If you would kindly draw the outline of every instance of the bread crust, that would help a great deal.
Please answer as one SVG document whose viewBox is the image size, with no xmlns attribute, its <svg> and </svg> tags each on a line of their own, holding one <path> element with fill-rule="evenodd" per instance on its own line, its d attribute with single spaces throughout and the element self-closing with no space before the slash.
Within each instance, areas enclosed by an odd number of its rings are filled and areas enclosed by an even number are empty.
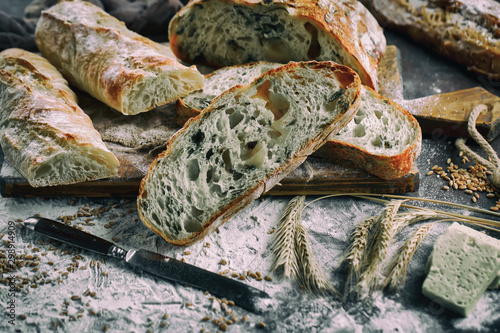
<svg viewBox="0 0 500 333">
<path fill-rule="evenodd" d="M 274 59 L 264 58 L 254 58 L 250 61 L 240 57 L 238 64 L 225 61 L 208 60 L 206 55 L 195 54 L 192 49 L 186 49 L 184 42 L 185 37 L 178 33 L 180 20 L 184 17 L 188 17 L 195 7 L 217 2 L 219 6 L 227 4 L 232 8 L 237 6 L 248 9 L 258 7 L 268 8 L 269 11 L 278 8 L 286 10 L 290 19 L 311 24 L 319 31 L 327 34 L 342 50 L 348 58 L 343 61 L 323 58 L 313 54 L 305 58 L 297 59 L 291 58 L 286 61 L 303 61 L 310 60 L 327 61 L 332 60 L 353 68 L 360 76 L 363 83 L 377 90 L 377 66 L 385 51 L 386 43 L 382 28 L 364 6 L 356 0 L 329 1 L 325 0 L 318 1 L 302 0 L 294 1 L 284 0 L 278 1 L 256 0 L 195 0 L 190 2 L 174 16 L 170 23 L 169 30 L 169 37 L 172 49 L 178 58 L 188 63 L 202 62 L 207 65 L 214 67 L 221 67 L 262 60 L 267 61 L 275 61 Z M 218 45 L 219 48 L 225 45 Z"/>
<path fill-rule="evenodd" d="M 471 71 L 493 81 L 500 81 L 500 3 L 494 0 L 440 1 L 421 0 L 417 1 L 389 0 L 361 0 L 384 26 L 408 35 L 417 42 L 430 48 L 439 54 L 467 67 Z"/>
<path fill-rule="evenodd" d="M 235 86 L 216 98 L 203 112 L 196 117 L 188 120 L 182 129 L 169 140 L 166 150 L 159 154 L 150 166 L 147 174 L 141 182 L 137 203 L 139 214 L 143 223 L 160 235 L 168 242 L 179 245 L 187 245 L 199 240 L 208 233 L 216 229 L 242 209 L 273 187 L 284 177 L 301 164 L 310 154 L 316 150 L 335 134 L 352 119 L 360 103 L 359 95 L 361 87 L 359 76 L 351 69 L 331 62 L 309 62 L 307 63 L 292 63 L 267 72 L 250 84 L 243 86 Z M 272 80 L 273 76 L 281 72 L 291 71 L 300 66 L 325 66 L 330 69 L 343 85 L 347 94 L 346 98 L 352 103 L 339 113 L 335 120 L 315 136 L 308 138 L 308 142 L 298 150 L 293 152 L 292 157 L 282 163 L 252 188 L 246 189 L 244 193 L 235 198 L 228 204 L 218 211 L 202 224 L 202 229 L 182 239 L 172 239 L 155 225 L 144 212 L 149 195 L 147 187 L 150 178 L 162 159 L 170 158 L 177 139 L 192 127 L 196 128 L 214 113 L 225 111 L 216 107 L 218 100 L 222 100 L 233 93 L 244 92 L 266 80 Z M 171 223 L 182 223 L 177 221 Z"/>
<path fill-rule="evenodd" d="M 318 150 L 317 155 L 328 158 L 336 162 L 352 164 L 368 172 L 381 178 L 389 180 L 401 178 L 409 172 L 416 158 L 420 155 L 422 142 L 422 134 L 418 122 L 412 114 L 393 101 L 382 96 L 372 89 L 365 87 L 371 99 L 379 100 L 381 104 L 393 109 L 406 119 L 406 122 L 410 124 L 409 129 L 413 134 L 413 140 L 401 151 L 396 154 L 375 154 L 357 145 L 343 141 L 341 133 L 330 140 Z M 371 102 L 375 104 L 378 102 Z"/>
<path fill-rule="evenodd" d="M 165 104 L 202 87 L 204 77 L 193 67 L 185 67 L 170 57 L 171 52 L 167 46 L 156 43 L 127 29 L 123 23 L 89 2 L 81 1 L 63 1 L 42 12 L 35 31 L 36 42 L 41 52 L 65 77 L 73 85 L 124 114 L 135 114 L 147 111 L 159 105 Z"/>
<path fill-rule="evenodd" d="M 68 184 L 113 176 L 117 174 L 119 162 L 116 157 L 110 152 L 102 141 L 100 135 L 94 128 L 90 119 L 78 106 L 75 95 L 68 86 L 66 81 L 56 69 L 46 60 L 38 55 L 19 49 L 10 49 L 0 52 L 0 142 L 6 158 L 34 187 Z M 49 180 L 42 171 L 57 168 L 58 163 L 64 164 L 68 169 L 53 172 Z M 75 170 L 68 170 L 71 166 Z"/>
</svg>

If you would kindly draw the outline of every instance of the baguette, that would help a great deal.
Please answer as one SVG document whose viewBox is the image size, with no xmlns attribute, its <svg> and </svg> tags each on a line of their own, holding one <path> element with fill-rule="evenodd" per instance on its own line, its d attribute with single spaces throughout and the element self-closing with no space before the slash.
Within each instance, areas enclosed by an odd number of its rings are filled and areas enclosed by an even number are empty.
<svg viewBox="0 0 500 333">
<path fill-rule="evenodd" d="M 56 69 L 46 60 L 38 55 L 19 49 L 8 49 L 0 53 L 0 143 L 6 159 L 26 178 L 31 186 L 36 187 L 69 184 L 90 180 L 110 177 L 117 174 L 119 163 L 117 159 L 107 148 L 94 128 L 90 119 L 77 105 L 75 94 L 69 88 L 66 81 Z"/>
<path fill-rule="evenodd" d="M 200 239 L 209 232 L 217 228 L 235 214 L 271 188 L 306 159 L 314 151 L 352 119 L 359 105 L 359 95 L 361 87 L 359 76 L 349 68 L 332 62 L 299 62 L 288 64 L 265 73 L 247 85 L 234 87 L 220 95 L 198 116 L 189 120 L 168 142 L 167 149 L 154 160 L 141 184 L 137 202 L 139 214 L 143 222 L 169 242 L 181 245 L 187 245 Z"/>
<path fill-rule="evenodd" d="M 353 165 L 364 170 L 369 173 L 385 179 L 396 179 L 400 178 L 408 173 L 414 161 L 420 155 L 422 135 L 420 127 L 416 119 L 407 111 L 402 108 L 396 103 L 382 96 L 370 88 L 363 86 L 361 90 L 361 103 L 354 119 L 335 136 L 317 151 L 315 155 L 328 158 L 337 163 Z M 205 76 L 205 84 L 203 90 L 192 93 L 178 101 L 176 110 L 179 123 L 197 115 L 212 101 L 214 97 L 233 86 L 247 84 L 264 72 L 271 68 L 280 66 L 280 64 L 264 62 L 258 62 L 242 65 L 222 68 Z"/>
<path fill-rule="evenodd" d="M 127 29 L 123 23 L 106 13 L 98 7 L 90 3 L 82 1 L 63 1 L 42 12 L 35 33 L 36 42 L 41 52 L 67 79 L 73 85 L 126 115 L 132 115 L 150 110 L 156 106 L 165 104 L 202 87 L 204 77 L 193 67 L 187 68 L 168 56 L 170 52 L 168 47 L 154 42 Z"/>
<path fill-rule="evenodd" d="M 377 90 L 377 66 L 385 50 L 386 42 L 382 29 L 377 22 L 361 3 L 356 0 L 331 1 L 291 0 L 272 1 L 264 0 L 192 0 L 174 16 L 169 25 L 169 38 L 172 49 L 178 58 L 187 63 L 204 64 L 215 68 L 259 61 L 286 63 L 290 61 L 333 61 L 351 67 L 359 74 L 363 83 Z"/>
<path fill-rule="evenodd" d="M 444 1 L 426 0 L 361 0 L 365 4 L 382 24 L 390 29 L 406 34 L 415 41 L 433 50 L 437 53 L 467 67 L 471 71 L 485 77 L 489 80 L 500 81 L 500 2 L 492 0 L 469 0 L 465 1 L 451 0 Z"/>
<path fill-rule="evenodd" d="M 421 152 L 422 138 L 421 130 L 417 120 L 411 114 L 396 103 L 387 98 L 381 96 L 373 90 L 367 87 L 361 87 L 361 103 L 354 119 L 335 136 L 317 151 L 317 155 L 328 158 L 336 162 L 353 164 L 369 173 L 388 180 L 401 178 L 409 172 L 413 163 Z"/>
</svg>

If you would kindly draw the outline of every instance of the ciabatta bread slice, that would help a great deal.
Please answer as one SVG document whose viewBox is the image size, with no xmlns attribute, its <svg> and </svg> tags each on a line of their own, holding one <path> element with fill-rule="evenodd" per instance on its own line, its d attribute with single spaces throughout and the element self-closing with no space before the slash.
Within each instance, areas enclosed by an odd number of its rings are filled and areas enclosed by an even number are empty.
<svg viewBox="0 0 500 333">
<path fill-rule="evenodd" d="M 193 67 L 185 67 L 169 56 L 171 52 L 167 46 L 156 43 L 127 29 L 124 24 L 89 2 L 81 1 L 63 1 L 42 12 L 35 31 L 36 42 L 41 52 L 65 77 L 73 85 L 86 92 L 113 108 L 127 115 L 132 115 L 150 110 L 156 106 L 165 104 L 202 87 L 204 77 Z"/>
<path fill-rule="evenodd" d="M 176 108 L 177 120 L 179 124 L 183 125 L 188 119 L 196 116 L 211 103 L 213 99 L 225 91 L 237 85 L 243 85 L 249 83 L 267 71 L 284 65 L 283 64 L 260 61 L 260 62 L 251 63 L 220 68 L 204 76 L 204 87 L 177 100 Z"/>
<path fill-rule="evenodd" d="M 407 111 L 402 108 L 396 103 L 380 95 L 371 89 L 363 86 L 361 92 L 361 103 L 356 115 L 352 121 L 322 147 L 315 154 L 331 159 L 336 162 L 347 162 L 368 172 L 385 179 L 395 179 L 400 178 L 408 173 L 413 163 L 420 153 L 422 136 L 420 127 L 416 119 Z M 242 85 L 247 84 L 261 73 L 273 67 L 277 67 L 281 64 L 264 62 L 258 62 L 241 65 L 221 68 L 205 76 L 205 84 L 203 90 L 195 92 L 179 100 L 177 105 L 178 121 L 181 122 L 197 115 L 212 101 L 215 96 L 235 85 Z"/>
<path fill-rule="evenodd" d="M 75 94 L 71 91 L 62 75 L 45 59 L 36 54 L 18 49 L 8 49 L 0 53 L 0 143 L 6 158 L 28 181 L 31 186 L 36 187 L 68 184 L 110 177 L 117 174 L 119 163 L 116 157 L 110 152 L 102 141 L 100 135 L 94 128 L 90 119 L 78 106 Z"/>
<path fill-rule="evenodd" d="M 184 127 L 171 138 L 167 145 L 167 149 L 154 160 L 141 184 L 137 202 L 140 216 L 143 222 L 169 242 L 177 244 L 190 244 L 215 229 L 272 187 L 349 122 L 358 108 L 361 85 L 359 76 L 349 68 L 332 62 L 300 62 L 289 64 L 267 72 L 247 85 L 234 87 L 220 95 L 198 116 L 189 120 Z"/>
<path fill-rule="evenodd" d="M 364 6 L 356 0 L 329 1 L 293 0 L 270 1 L 266 0 L 193 0 L 178 12 L 170 22 L 169 29 L 169 38 L 172 49 L 178 58 L 188 63 L 200 63 L 215 67 L 221 67 L 259 61 L 286 63 L 290 61 L 305 61 L 309 60 L 332 61 L 351 67 L 359 74 L 363 83 L 377 90 L 377 66 L 385 50 L 386 42 L 382 29 Z"/>
<path fill-rule="evenodd" d="M 361 104 L 353 120 L 336 135 L 317 151 L 316 154 L 329 158 L 337 162 L 347 161 L 370 173 L 385 179 L 397 179 L 407 174 L 421 151 L 422 139 L 421 129 L 416 119 L 411 114 L 396 103 L 387 98 L 382 97 L 378 93 L 367 87 L 361 87 Z"/>
</svg>

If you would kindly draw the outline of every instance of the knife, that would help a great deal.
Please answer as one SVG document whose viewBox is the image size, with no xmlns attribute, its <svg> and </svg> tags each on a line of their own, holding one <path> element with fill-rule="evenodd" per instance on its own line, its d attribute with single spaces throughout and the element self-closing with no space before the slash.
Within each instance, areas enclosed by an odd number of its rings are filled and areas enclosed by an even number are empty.
<svg viewBox="0 0 500 333">
<path fill-rule="evenodd" d="M 215 296 L 222 297 L 232 301 L 237 305 L 249 311 L 259 314 L 274 310 L 277 304 L 276 300 L 272 298 L 265 292 L 236 280 L 220 275 L 163 255 L 143 249 L 134 249 L 126 250 L 106 240 L 50 219 L 39 217 L 30 217 L 24 221 L 24 226 L 51 238 L 60 241 L 104 255 L 123 260 L 134 267 L 168 280 L 209 292 Z"/>
</svg>

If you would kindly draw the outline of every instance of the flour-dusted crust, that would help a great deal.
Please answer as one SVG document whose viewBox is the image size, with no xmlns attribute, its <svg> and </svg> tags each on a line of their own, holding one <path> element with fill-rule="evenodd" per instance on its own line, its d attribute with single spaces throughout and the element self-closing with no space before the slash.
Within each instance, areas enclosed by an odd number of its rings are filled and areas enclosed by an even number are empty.
<svg viewBox="0 0 500 333">
<path fill-rule="evenodd" d="M 407 111 L 390 99 L 383 97 L 373 90 L 367 87 L 361 87 L 361 104 L 353 120 L 315 153 L 318 155 L 329 158 L 337 162 L 347 162 L 383 179 L 399 179 L 409 172 L 414 162 L 421 152 L 422 138 L 421 130 L 417 120 Z"/>
<path fill-rule="evenodd" d="M 313 1 L 305 0 L 292 1 L 286 0 L 269 1 L 264 0 L 195 0 L 190 2 L 174 16 L 169 25 L 169 37 L 172 49 L 178 58 L 188 63 L 202 63 L 217 67 L 228 66 L 257 61 L 281 62 L 314 60 L 323 61 L 334 61 L 352 68 L 359 74 L 363 83 L 377 90 L 377 66 L 386 48 L 386 41 L 381 28 L 373 17 L 359 1 L 353 0 L 332 1 L 326 0 Z"/>
<path fill-rule="evenodd" d="M 424 0 L 361 0 L 372 12 L 383 25 L 406 34 L 419 43 L 460 64 L 467 66 L 469 70 L 483 76 L 492 81 L 500 81 L 500 2 L 493 0 L 450 0 L 446 1 Z"/>
<path fill-rule="evenodd" d="M 275 185 L 351 120 L 359 106 L 361 83 L 358 75 L 350 68 L 331 62 L 296 62 L 266 72 L 248 85 L 234 87 L 221 94 L 198 116 L 189 120 L 182 129 L 171 138 L 165 151 L 160 154 L 151 165 L 146 176 L 142 181 L 137 202 L 139 214 L 144 223 L 171 243 L 188 244 L 200 239 L 209 232 L 215 229 Z"/>
<path fill-rule="evenodd" d="M 96 6 L 84 1 L 63 1 L 43 12 L 37 24 L 35 35 L 37 44 L 41 52 L 66 78 L 69 82 L 122 113 L 131 115 L 147 111 L 159 105 L 165 104 L 202 87 L 204 77 L 193 67 L 185 67 L 169 56 L 171 53 L 168 47 L 154 42 L 127 29 L 124 24 Z"/>
<path fill-rule="evenodd" d="M 77 105 L 75 94 L 70 90 L 65 79 L 61 75 L 49 62 L 40 56 L 20 49 L 9 49 L 0 53 L 0 143 L 6 158 L 28 181 L 34 187 L 68 184 L 109 177 L 117 174 L 119 162 L 103 143 L 99 134 L 94 128 L 90 119 Z"/>
</svg>

